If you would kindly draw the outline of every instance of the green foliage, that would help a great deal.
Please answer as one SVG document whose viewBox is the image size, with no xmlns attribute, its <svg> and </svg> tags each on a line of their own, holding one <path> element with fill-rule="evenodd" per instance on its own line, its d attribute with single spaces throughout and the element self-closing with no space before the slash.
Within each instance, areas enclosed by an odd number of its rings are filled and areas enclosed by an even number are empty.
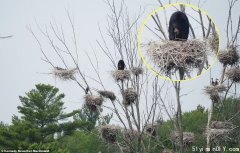
<svg viewBox="0 0 240 153">
<path fill-rule="evenodd" d="M 64 98 L 64 94 L 57 94 L 59 90 L 59 89 L 56 88 L 50 85 L 40 84 L 36 84 L 36 89 L 32 89 L 30 92 L 26 93 L 26 96 L 22 97 L 23 96 L 19 96 L 19 98 L 22 104 L 22 106 L 18 106 L 18 108 L 19 112 L 23 115 L 22 118 L 23 119 L 32 123 L 33 124 L 37 125 L 38 127 L 42 128 L 54 122 L 57 122 L 59 117 L 62 113 L 63 108 L 63 104 L 62 99 Z"/>
<path fill-rule="evenodd" d="M 74 134 L 70 136 L 67 136 L 59 140 L 60 146 L 63 148 L 65 148 L 70 151 L 68 152 L 75 153 L 96 153 L 100 152 L 105 153 L 110 153 L 115 152 L 110 150 L 109 150 L 107 145 L 102 140 L 99 136 L 97 131 L 96 130 L 91 132 L 78 131 L 74 132 Z"/>
<path fill-rule="evenodd" d="M 18 120 L 14 120 L 14 124 L 10 126 L 1 126 L 0 131 L 0 147 L 5 148 L 27 148 L 30 143 L 35 142 L 39 142 L 41 139 L 40 130 L 35 126 L 29 122 L 27 121 Z"/>
<path fill-rule="evenodd" d="M 94 126 L 100 125 L 104 125 L 109 124 L 109 123 L 113 116 L 113 114 L 108 114 L 104 116 L 101 116 L 99 111 L 95 112 L 89 110 L 87 106 L 84 104 L 80 110 L 79 111 L 79 112 L 74 115 L 74 120 L 78 120 L 82 121 L 89 122 L 89 125 L 86 130 L 89 131 L 93 130 L 96 127 Z"/>
<path fill-rule="evenodd" d="M 48 144 L 39 143 L 35 143 L 30 145 L 28 149 L 37 150 L 48 150 L 52 153 L 70 153 L 66 148 L 62 148 L 56 140 L 55 142 L 47 143 Z"/>
<path fill-rule="evenodd" d="M 238 97 L 230 97 L 225 100 L 223 105 L 214 109 L 213 116 L 213 120 L 216 121 L 229 121 L 233 123 L 236 128 L 229 137 L 231 137 L 231 139 L 227 139 L 229 140 L 227 142 L 223 142 L 221 143 L 228 147 L 239 147 L 240 145 L 240 135 L 239 131 L 240 123 L 240 98 Z"/>
<path fill-rule="evenodd" d="M 195 134 L 196 142 L 192 145 L 201 146 L 205 146 L 206 144 L 206 137 L 204 134 L 207 123 L 207 113 L 205 110 L 205 108 L 199 105 L 196 110 L 191 111 L 189 112 L 185 112 L 182 117 L 183 117 L 183 130 L 187 132 L 192 132 Z M 162 141 L 164 146 L 167 148 L 173 149 L 177 147 L 170 141 L 171 133 L 175 130 L 173 122 L 169 120 L 170 121 L 164 121 L 161 127 L 159 129 L 158 127 L 158 132 L 160 139 L 160 141 Z M 191 150 L 191 146 L 187 148 L 186 148 L 185 152 L 188 153 L 192 152 Z M 161 149 L 157 151 L 159 152 L 163 151 Z"/>
</svg>

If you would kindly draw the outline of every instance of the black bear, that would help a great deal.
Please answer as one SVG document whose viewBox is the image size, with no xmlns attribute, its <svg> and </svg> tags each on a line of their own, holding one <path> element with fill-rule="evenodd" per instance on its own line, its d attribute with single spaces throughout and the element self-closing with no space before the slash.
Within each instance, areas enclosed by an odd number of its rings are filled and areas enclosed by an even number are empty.
<svg viewBox="0 0 240 153">
<path fill-rule="evenodd" d="M 188 18 L 185 13 L 181 12 L 182 11 L 178 11 L 174 13 L 171 16 L 169 23 L 169 30 L 168 28 L 169 36 L 169 40 L 173 40 L 177 41 L 186 40 L 188 39 L 189 31 L 189 22 Z"/>
<path fill-rule="evenodd" d="M 123 60 L 119 60 L 118 65 L 118 70 L 124 70 L 125 66 L 125 64 Z"/>
</svg>

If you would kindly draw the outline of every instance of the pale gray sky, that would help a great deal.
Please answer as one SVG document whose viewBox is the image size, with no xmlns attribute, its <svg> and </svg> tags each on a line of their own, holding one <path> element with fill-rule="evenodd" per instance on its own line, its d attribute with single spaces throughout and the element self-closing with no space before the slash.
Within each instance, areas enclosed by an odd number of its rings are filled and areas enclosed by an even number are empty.
<svg viewBox="0 0 240 153">
<path fill-rule="evenodd" d="M 67 0 L 20 0 L 0 0 L 0 36 L 9 35 L 13 35 L 13 37 L 8 39 L 0 39 L 0 71 L 1 75 L 0 80 L 0 121 L 7 123 L 11 123 L 11 118 L 13 114 L 17 114 L 17 107 L 20 103 L 18 96 L 34 88 L 34 85 L 38 83 L 48 83 L 57 86 L 61 92 L 66 93 L 65 104 L 67 112 L 81 107 L 83 98 L 80 88 L 75 83 L 56 80 L 53 76 L 39 73 L 50 73 L 51 67 L 40 59 L 42 55 L 36 42 L 26 28 L 29 24 L 36 31 L 35 18 L 38 22 L 42 26 L 55 19 L 57 23 L 61 23 L 65 29 L 66 33 L 70 32 L 68 26 L 69 26 L 66 14 L 66 8 L 73 15 L 77 31 L 78 46 L 80 51 L 90 51 L 92 46 L 96 49 L 100 63 L 104 69 L 100 69 L 107 87 L 111 87 L 111 83 L 109 83 L 111 67 L 109 66 L 110 62 L 106 60 L 97 47 L 96 40 L 100 39 L 98 23 L 102 28 L 105 35 L 104 27 L 107 23 L 106 20 L 108 8 L 104 2 L 100 0 L 93 1 Z M 193 81 L 183 83 L 184 88 L 182 92 L 188 92 L 192 90 L 191 94 L 182 99 L 183 103 L 182 107 L 184 111 L 195 109 L 198 104 L 208 107 L 210 103 L 207 97 L 203 93 L 202 88 L 209 83 L 209 72 L 203 76 Z M 202 8 L 211 16 L 220 30 L 221 36 L 221 46 L 225 47 L 225 30 L 227 15 L 227 0 L 207 0 Z M 157 7 L 157 1 L 151 0 L 132 0 L 126 2 L 130 13 L 137 14 L 140 6 L 145 7 L 147 12 L 142 16 L 144 18 Z M 85 73 L 90 74 L 88 64 L 86 66 L 87 60 L 83 55 L 80 59 L 80 65 Z M 213 66 L 212 74 L 215 78 L 220 73 L 219 64 Z M 239 3 L 235 7 L 233 16 L 236 20 L 240 7 Z M 46 46 L 46 51 L 50 48 Z"/>
</svg>

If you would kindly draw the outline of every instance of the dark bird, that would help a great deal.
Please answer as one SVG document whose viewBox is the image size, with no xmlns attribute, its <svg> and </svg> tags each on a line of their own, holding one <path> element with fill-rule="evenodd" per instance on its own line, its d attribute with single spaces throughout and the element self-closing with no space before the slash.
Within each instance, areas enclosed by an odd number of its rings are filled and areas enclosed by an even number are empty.
<svg viewBox="0 0 240 153">
<path fill-rule="evenodd" d="M 219 83 L 218 79 L 216 78 L 214 82 L 213 78 L 211 78 L 211 85 L 213 86 L 217 86 Z"/>
<path fill-rule="evenodd" d="M 185 13 L 181 12 L 182 11 L 178 11 L 172 14 L 169 22 L 169 26 L 168 30 L 169 34 L 169 40 L 179 41 L 183 41 L 188 39 L 189 31 L 189 22 L 188 18 Z M 183 80 L 184 76 L 184 69 L 183 67 L 179 67 L 179 76 L 180 80 Z"/>
<path fill-rule="evenodd" d="M 219 83 L 218 79 L 216 77 L 215 81 L 215 85 L 216 87 Z"/>
<path fill-rule="evenodd" d="M 182 11 L 178 11 L 172 14 L 169 22 L 169 26 L 168 30 L 169 34 L 169 40 L 173 40 L 177 41 L 186 40 L 188 39 L 189 31 L 189 22 L 188 18 L 185 13 L 181 12 Z"/>
<path fill-rule="evenodd" d="M 85 94 L 88 94 L 89 90 L 89 89 L 88 85 L 85 90 Z"/>
<path fill-rule="evenodd" d="M 126 66 L 123 60 L 119 60 L 118 65 L 118 70 L 124 70 Z"/>
<path fill-rule="evenodd" d="M 213 78 L 211 78 L 211 85 L 214 86 L 215 82 L 214 83 Z"/>
</svg>

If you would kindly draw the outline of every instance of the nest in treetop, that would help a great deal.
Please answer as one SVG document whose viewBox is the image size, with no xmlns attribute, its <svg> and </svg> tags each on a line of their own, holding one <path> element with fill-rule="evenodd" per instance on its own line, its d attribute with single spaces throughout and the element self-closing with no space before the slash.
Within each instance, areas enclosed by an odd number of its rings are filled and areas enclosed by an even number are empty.
<svg viewBox="0 0 240 153">
<path fill-rule="evenodd" d="M 238 83 L 239 81 L 240 83 L 240 68 L 238 67 L 232 67 L 234 68 L 230 68 L 226 73 L 226 76 L 231 80 L 234 82 Z"/>
<path fill-rule="evenodd" d="M 239 59 L 239 56 L 236 50 L 236 47 L 230 47 L 225 50 L 221 51 L 218 55 L 218 60 L 224 65 L 233 65 L 237 63 Z"/>
<path fill-rule="evenodd" d="M 185 68 L 185 69 L 190 71 L 194 68 L 198 68 L 202 65 L 204 64 L 206 56 L 206 46 L 204 42 L 205 41 L 198 40 L 194 39 L 196 40 L 180 41 L 176 41 L 166 40 L 162 42 L 154 42 L 150 43 L 147 49 L 148 53 L 156 66 L 158 67 L 160 71 L 166 74 L 168 74 L 172 72 L 174 72 L 181 67 Z"/>
<path fill-rule="evenodd" d="M 91 111 L 95 112 L 99 109 L 97 108 L 100 108 L 103 102 L 103 97 L 98 95 L 91 95 L 87 94 L 85 97 L 85 102 L 87 106 Z"/>
<path fill-rule="evenodd" d="M 227 88 L 225 88 L 227 87 L 222 84 L 218 84 L 220 85 L 212 86 L 206 86 L 204 90 L 205 90 L 206 94 L 210 94 L 210 95 L 217 92 L 218 93 L 220 93 L 226 91 Z"/>
<path fill-rule="evenodd" d="M 214 121 L 212 122 L 210 127 L 213 129 L 233 129 L 234 128 L 234 124 L 233 126 L 232 122 L 224 121 Z"/>
<path fill-rule="evenodd" d="M 77 69 L 76 68 L 70 69 L 66 69 L 58 67 L 55 67 L 53 71 L 53 73 L 54 75 L 62 80 L 71 80 L 75 79 L 74 74 L 75 74 Z"/>
<path fill-rule="evenodd" d="M 212 86 L 206 86 L 204 90 L 205 90 L 205 93 L 209 95 L 211 100 L 212 100 L 213 103 L 218 103 L 220 102 L 220 98 L 219 93 L 226 91 L 227 88 L 222 84 L 218 84 L 220 85 Z"/>
<path fill-rule="evenodd" d="M 157 126 L 157 124 L 150 124 L 146 125 L 146 132 L 150 134 L 151 136 L 155 137 L 157 134 L 156 130 Z"/>
<path fill-rule="evenodd" d="M 210 129 L 207 131 L 207 135 L 209 135 L 210 140 L 214 141 L 218 141 L 222 139 L 226 139 L 229 134 L 231 130 L 232 129 Z"/>
<path fill-rule="evenodd" d="M 135 76 L 140 76 L 138 75 L 143 74 L 143 68 L 139 67 L 133 67 L 131 70 L 132 74 L 137 75 Z"/>
<path fill-rule="evenodd" d="M 164 149 L 162 153 L 174 153 L 174 151 L 170 149 Z"/>
<path fill-rule="evenodd" d="M 129 70 L 116 70 L 112 72 L 112 77 L 113 77 L 115 81 L 120 81 L 129 80 L 131 78 L 131 74 Z"/>
<path fill-rule="evenodd" d="M 194 133 L 190 132 L 183 132 L 183 144 L 186 145 L 184 146 L 189 145 L 195 142 L 195 138 Z M 177 145 L 180 145 L 180 139 L 179 132 L 176 132 L 176 131 L 172 133 L 170 138 L 172 142 L 173 142 Z"/>
<path fill-rule="evenodd" d="M 124 129 L 123 134 L 125 139 L 132 141 L 133 139 L 137 138 L 138 133 L 136 132 L 138 131 L 133 130 L 133 131 L 129 129 L 125 130 L 127 129 Z"/>
<path fill-rule="evenodd" d="M 117 126 L 111 125 L 103 125 L 105 126 L 101 126 L 100 130 L 102 138 L 107 142 L 111 143 L 115 143 L 117 140 L 117 136 L 119 129 Z"/>
<path fill-rule="evenodd" d="M 136 91 L 132 88 L 127 88 L 129 89 L 124 90 L 123 96 L 124 94 L 124 100 L 123 101 L 124 105 L 128 105 L 127 106 L 132 104 L 133 103 L 134 103 L 138 96 Z"/>
<path fill-rule="evenodd" d="M 214 34 L 209 35 L 209 37 L 207 39 L 207 45 L 210 46 L 208 47 L 212 49 L 212 51 L 217 52 L 218 51 L 219 43 L 219 38 L 217 34 L 216 33 Z"/>
<path fill-rule="evenodd" d="M 100 91 L 97 92 L 102 96 L 111 100 L 112 101 L 114 101 L 116 98 L 115 94 L 113 92 L 105 90 L 102 91 L 101 89 Z"/>
</svg>

